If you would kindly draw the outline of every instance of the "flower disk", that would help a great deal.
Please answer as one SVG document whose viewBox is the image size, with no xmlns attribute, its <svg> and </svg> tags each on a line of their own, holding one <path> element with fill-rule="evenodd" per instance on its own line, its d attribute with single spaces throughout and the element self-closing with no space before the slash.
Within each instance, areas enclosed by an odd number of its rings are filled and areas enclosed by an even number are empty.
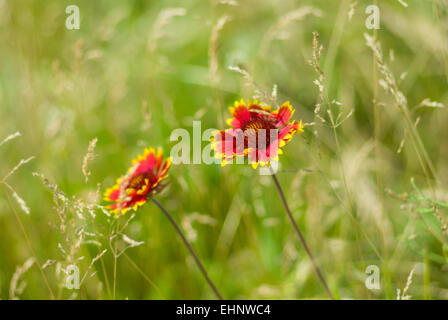
<svg viewBox="0 0 448 320">
<path fill-rule="evenodd" d="M 106 207 L 116 216 L 124 214 L 131 209 L 137 210 L 141 206 L 160 190 L 163 188 L 162 181 L 168 177 L 167 171 L 169 170 L 171 163 L 171 158 L 167 158 L 163 164 L 163 151 L 159 148 L 156 155 L 154 148 L 145 148 L 143 156 L 138 154 L 137 158 L 132 160 L 132 166 L 126 175 L 118 179 L 116 185 L 107 189 L 104 195 L 104 201 L 114 202 Z"/>
<path fill-rule="evenodd" d="M 289 102 L 285 102 L 278 110 L 271 111 L 271 107 L 259 104 L 257 100 L 251 102 L 249 99 L 247 105 L 242 99 L 229 108 L 232 117 L 227 120 L 227 124 L 232 128 L 216 132 L 213 139 L 212 148 L 215 152 L 215 157 L 222 160 L 222 166 L 236 157 L 247 157 L 249 162 L 256 169 L 259 163 L 262 166 L 269 165 L 271 160 L 278 160 L 278 155 L 283 153 L 281 148 L 289 142 L 294 134 L 303 132 L 303 127 L 302 122 L 289 122 L 294 112 L 293 108 Z"/>
</svg>

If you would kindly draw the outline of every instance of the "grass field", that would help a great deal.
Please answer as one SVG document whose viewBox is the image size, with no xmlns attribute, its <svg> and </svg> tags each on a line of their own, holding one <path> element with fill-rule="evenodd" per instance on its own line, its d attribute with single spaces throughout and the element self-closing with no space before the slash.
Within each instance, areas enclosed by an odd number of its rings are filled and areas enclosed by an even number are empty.
<svg viewBox="0 0 448 320">
<path fill-rule="evenodd" d="M 193 121 L 201 121 L 202 130 L 227 127 L 228 109 L 236 100 L 257 98 L 275 108 L 289 100 L 296 111 L 292 118 L 305 124 L 304 132 L 295 136 L 283 150 L 277 175 L 289 206 L 335 299 L 448 299 L 448 110 L 448 2 L 444 0 L 335 1 L 313 0 L 165 0 L 99 1 L 77 0 L 0 0 L 0 142 L 0 176 L 0 299 L 215 299 L 214 295 L 172 225 L 153 201 L 116 219 L 104 213 L 102 195 L 127 170 L 132 159 L 146 147 L 162 147 L 166 156 L 177 142 L 169 140 L 173 130 L 184 128 L 193 135 Z M 229 299 L 328 299 L 327 295 L 291 225 L 272 178 L 246 165 L 211 165 L 203 164 L 173 164 L 169 172 L 168 186 L 156 197 L 181 227 L 222 296 Z M 80 29 L 66 29 L 66 6 L 77 5 L 80 13 Z M 367 6 L 378 3 L 380 29 L 366 28 Z M 68 267 L 72 265 L 80 269 L 80 290 L 66 288 Z M 365 283 L 369 276 L 365 269 L 377 271 L 380 288 L 368 289 Z"/>
</svg>

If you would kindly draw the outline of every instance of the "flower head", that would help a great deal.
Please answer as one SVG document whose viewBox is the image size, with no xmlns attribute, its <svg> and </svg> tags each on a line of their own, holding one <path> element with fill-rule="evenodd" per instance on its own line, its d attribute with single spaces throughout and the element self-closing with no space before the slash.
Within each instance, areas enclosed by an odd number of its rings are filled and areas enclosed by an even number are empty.
<svg viewBox="0 0 448 320">
<path fill-rule="evenodd" d="M 289 142 L 294 134 L 303 132 L 303 126 L 301 122 L 290 121 L 294 111 L 290 103 L 286 102 L 282 104 L 278 110 L 271 111 L 271 106 L 265 106 L 256 100 L 252 102 L 249 99 L 247 105 L 242 98 L 229 108 L 232 117 L 227 120 L 227 124 L 232 128 L 216 132 L 213 140 L 212 147 L 215 151 L 215 156 L 222 159 L 222 166 L 236 157 L 248 157 L 249 162 L 256 169 L 259 163 L 262 166 L 269 165 L 271 160 L 278 160 L 278 155 L 283 153 L 281 148 Z"/>
<path fill-rule="evenodd" d="M 138 155 L 137 158 L 132 160 L 132 166 L 126 175 L 118 179 L 116 183 L 113 187 L 107 189 L 104 195 L 104 201 L 114 202 L 106 207 L 117 216 L 120 214 L 124 214 L 132 208 L 135 211 L 156 193 L 163 188 L 162 181 L 168 177 L 167 171 L 169 170 L 171 163 L 171 158 L 167 158 L 163 163 L 163 153 L 160 148 L 155 152 L 154 148 L 145 148 L 143 155 Z"/>
</svg>

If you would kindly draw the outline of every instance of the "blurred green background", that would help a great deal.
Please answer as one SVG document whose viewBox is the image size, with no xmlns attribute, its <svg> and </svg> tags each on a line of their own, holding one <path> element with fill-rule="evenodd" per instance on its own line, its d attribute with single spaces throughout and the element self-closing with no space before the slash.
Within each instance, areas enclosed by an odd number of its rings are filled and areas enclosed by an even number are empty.
<svg viewBox="0 0 448 320">
<path fill-rule="evenodd" d="M 56 298 L 112 299 L 114 263 L 108 238 L 111 220 L 98 209 L 93 223 L 77 218 L 74 206 L 65 208 L 71 229 L 64 236 L 51 191 L 32 172 L 42 173 L 69 197 L 91 202 L 100 183 L 101 193 L 126 171 L 131 159 L 147 146 L 161 146 L 169 155 L 171 132 L 178 127 L 192 131 L 192 120 L 201 120 L 202 128 L 224 128 L 228 105 L 241 98 L 252 98 L 257 92 L 241 75 L 228 69 L 232 65 L 248 71 L 261 91 L 270 93 L 276 84 L 279 104 L 289 99 L 296 109 L 294 118 L 311 124 L 285 148 L 278 175 L 294 215 L 334 294 L 340 299 L 396 299 L 398 289 L 403 290 L 413 267 L 414 272 L 408 294 L 416 299 L 448 299 L 448 238 L 439 220 L 447 219 L 447 210 L 416 199 L 411 177 L 427 197 L 448 202 L 448 116 L 445 108 L 420 106 L 423 99 L 448 104 L 448 74 L 446 63 L 448 20 L 448 1 L 406 0 L 407 8 L 398 1 L 379 1 L 381 28 L 375 32 L 383 48 L 384 59 L 397 79 L 436 174 L 426 179 L 404 118 L 378 82 L 382 75 L 374 67 L 372 51 L 367 47 L 364 35 L 375 33 L 365 27 L 366 7 L 375 1 L 336 1 L 310 0 L 160 1 L 0 0 L 0 140 L 17 131 L 23 135 L 0 146 L 0 180 L 24 158 L 36 157 L 7 178 L 7 182 L 27 204 L 31 214 L 25 214 L 4 183 L 0 197 L 0 298 L 45 299 L 52 298 L 36 263 L 20 277 L 27 287 L 11 295 L 13 273 L 34 254 L 43 266 L 48 259 L 57 261 L 42 270 Z M 304 299 L 327 298 L 314 273 L 309 260 L 293 232 L 270 176 L 261 176 L 249 166 L 201 165 L 174 165 L 170 171 L 170 186 L 157 197 L 183 227 L 210 275 L 225 298 L 258 299 Z M 143 245 L 127 249 L 116 261 L 116 299 L 210 299 L 214 297 L 171 225 L 154 204 L 150 203 L 141 208 L 123 232 Z M 336 129 L 341 149 L 337 150 L 332 128 L 315 118 L 314 109 L 319 100 L 316 71 L 311 67 L 313 31 L 318 31 L 323 48 L 321 66 L 326 76 L 329 99 L 339 101 L 342 116 L 355 112 Z M 61 269 L 68 265 L 67 255 L 57 246 L 75 242 L 74 233 L 83 225 L 102 234 L 95 241 L 83 241 L 73 254 L 82 273 L 86 272 L 93 258 L 104 249 L 109 250 L 92 267 L 93 276 L 86 279 L 79 290 L 67 290 Z M 79 31 L 65 28 L 67 5 L 79 6 L 81 22 Z M 366 289 L 366 266 L 377 265 L 380 271 L 380 290 Z M 88 163 L 91 173 L 87 184 L 81 168 L 90 140 L 98 138 L 94 159 Z M 30 248 L 17 220 L 18 216 L 34 252 Z"/>
</svg>

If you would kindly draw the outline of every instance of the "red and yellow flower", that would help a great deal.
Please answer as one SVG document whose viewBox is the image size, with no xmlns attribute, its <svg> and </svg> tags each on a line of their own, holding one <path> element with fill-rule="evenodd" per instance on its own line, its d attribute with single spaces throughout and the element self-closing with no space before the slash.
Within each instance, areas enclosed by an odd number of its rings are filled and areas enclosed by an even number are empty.
<svg viewBox="0 0 448 320">
<path fill-rule="evenodd" d="M 269 165 L 271 160 L 278 160 L 278 156 L 283 153 L 281 149 L 288 142 L 291 140 L 294 134 L 303 132 L 303 127 L 302 122 L 289 121 L 294 113 L 294 111 L 289 101 L 284 103 L 277 110 L 271 111 L 271 106 L 266 106 L 263 104 L 259 104 L 256 99 L 252 103 L 249 99 L 247 105 L 242 98 L 229 108 L 232 117 L 227 120 L 227 124 L 232 128 L 216 132 L 213 139 L 212 148 L 215 152 L 215 157 L 222 160 L 222 166 L 231 161 L 236 157 L 247 157 L 249 162 L 255 169 L 259 164 L 262 166 Z"/>
<path fill-rule="evenodd" d="M 171 158 L 167 158 L 163 163 L 163 151 L 159 148 L 156 153 L 155 148 L 144 148 L 144 155 L 138 155 L 137 158 L 132 160 L 132 166 L 126 175 L 118 179 L 113 187 L 107 189 L 104 195 L 104 201 L 114 202 L 106 207 L 116 216 L 124 214 L 131 209 L 136 210 L 152 197 L 155 194 L 164 187 L 162 181 L 169 177 L 167 173 L 171 164 Z"/>
</svg>

